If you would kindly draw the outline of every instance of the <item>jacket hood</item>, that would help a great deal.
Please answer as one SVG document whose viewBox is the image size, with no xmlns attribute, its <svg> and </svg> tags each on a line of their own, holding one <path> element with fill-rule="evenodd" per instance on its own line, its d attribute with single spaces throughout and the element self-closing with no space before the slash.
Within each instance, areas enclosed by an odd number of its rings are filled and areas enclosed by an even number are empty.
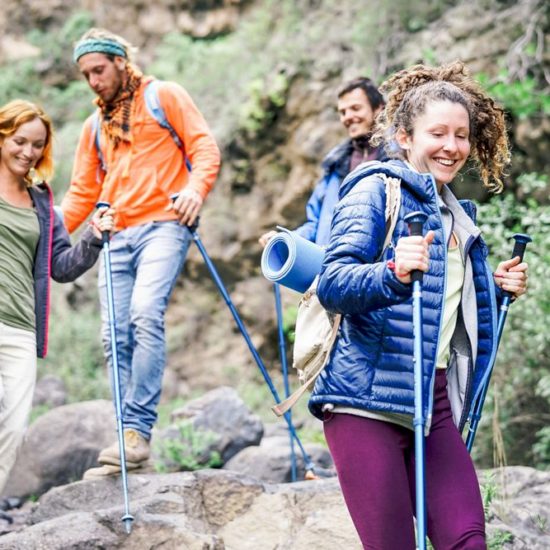
<svg viewBox="0 0 550 550">
<path fill-rule="evenodd" d="M 369 176 L 377 174 L 384 174 L 390 177 L 398 178 L 409 187 L 412 193 L 425 201 L 433 197 L 435 192 L 435 185 L 431 174 L 420 174 L 410 169 L 405 162 L 396 159 L 382 162 L 378 161 L 372 161 L 362 164 L 349 174 L 342 183 L 339 192 L 339 196 L 340 200 L 361 180 Z"/>
<path fill-rule="evenodd" d="M 342 142 L 329 151 L 329 152 L 322 161 L 322 169 L 326 172 L 336 171 L 343 179 L 349 170 L 349 164 L 351 153 L 353 148 L 351 140 L 348 139 Z"/>
<path fill-rule="evenodd" d="M 353 140 L 347 139 L 336 146 L 326 155 L 321 165 L 323 170 L 327 173 L 336 172 L 343 180 L 348 175 L 351 157 L 353 152 Z M 377 157 L 378 161 L 384 161 L 389 160 L 383 146 L 382 145 L 377 148 Z"/>
</svg>

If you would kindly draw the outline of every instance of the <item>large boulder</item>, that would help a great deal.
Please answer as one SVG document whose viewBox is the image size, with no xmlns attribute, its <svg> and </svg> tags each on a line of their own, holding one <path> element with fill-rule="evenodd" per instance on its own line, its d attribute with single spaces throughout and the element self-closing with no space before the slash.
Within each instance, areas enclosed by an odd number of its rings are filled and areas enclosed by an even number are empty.
<svg viewBox="0 0 550 550">
<path fill-rule="evenodd" d="M 249 475 L 266 483 L 283 483 L 292 481 L 292 466 L 289 436 L 264 437 L 259 445 L 247 447 L 235 456 L 224 465 L 224 469 L 235 471 L 245 475 Z M 317 444 L 305 444 L 303 448 L 314 466 L 312 474 L 335 475 L 332 459 L 328 450 L 324 446 Z M 304 458 L 297 444 L 293 444 L 296 463 L 296 479 L 304 479 L 307 469 L 310 465 L 304 465 Z"/>
<path fill-rule="evenodd" d="M 258 416 L 250 411 L 234 389 L 227 387 L 220 387 L 205 394 L 199 398 L 192 400 L 183 407 L 172 412 L 171 417 L 172 425 L 156 434 L 154 447 L 156 460 L 161 461 L 168 470 L 188 469 L 211 464 L 212 457 L 218 456 L 217 466 L 224 463 L 244 448 L 253 445 L 258 445 L 263 435 L 263 425 Z M 180 464 L 174 458 L 174 451 L 179 449 L 182 459 Z M 186 467 L 185 462 L 191 465 Z"/>
<path fill-rule="evenodd" d="M 83 472 L 94 464 L 101 449 L 110 444 L 116 439 L 115 416 L 112 403 L 105 400 L 98 400 L 67 405 L 55 408 L 38 418 L 30 427 L 4 491 L 4 496 L 19 496 L 40 495 L 52 487 L 72 482 L 81 479 Z"/>
</svg>

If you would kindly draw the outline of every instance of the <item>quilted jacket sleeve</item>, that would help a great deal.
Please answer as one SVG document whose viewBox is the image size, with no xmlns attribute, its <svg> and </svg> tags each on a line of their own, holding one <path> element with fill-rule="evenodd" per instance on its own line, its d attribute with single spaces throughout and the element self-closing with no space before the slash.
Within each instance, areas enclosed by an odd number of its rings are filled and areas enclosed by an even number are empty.
<svg viewBox="0 0 550 550">
<path fill-rule="evenodd" d="M 384 261 L 379 261 L 385 237 L 386 226 L 385 217 L 385 195 L 383 179 L 376 176 L 370 176 L 359 182 L 340 202 L 336 208 L 331 233 L 331 237 L 323 265 L 317 290 L 319 298 L 323 306 L 330 311 L 351 315 L 363 313 L 402 302 L 410 297 L 412 287 L 400 282 Z"/>
</svg>

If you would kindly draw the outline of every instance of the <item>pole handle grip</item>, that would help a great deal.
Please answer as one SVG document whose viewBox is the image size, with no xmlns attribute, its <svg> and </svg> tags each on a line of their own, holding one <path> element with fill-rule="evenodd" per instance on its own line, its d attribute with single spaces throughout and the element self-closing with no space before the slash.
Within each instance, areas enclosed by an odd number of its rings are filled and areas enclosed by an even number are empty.
<svg viewBox="0 0 550 550">
<path fill-rule="evenodd" d="M 423 236 L 423 226 L 428 216 L 424 213 L 419 211 L 415 211 L 405 216 L 405 221 L 409 227 L 409 231 L 411 236 Z M 423 277 L 423 272 L 420 270 L 413 270 L 411 273 L 411 278 L 412 282 L 421 282 Z"/>
<path fill-rule="evenodd" d="M 511 258 L 514 258 L 518 256 L 520 257 L 520 261 L 523 261 L 523 258 L 527 244 L 533 240 L 529 235 L 525 234 L 520 234 L 518 233 L 513 235 L 515 241 L 513 250 Z"/>
<path fill-rule="evenodd" d="M 110 239 L 110 232 L 108 231 L 103 231 L 101 232 L 102 238 L 102 243 L 104 244 L 109 243 Z M 96 209 L 103 208 L 110 208 L 110 203 L 106 201 L 99 201 L 96 205 Z"/>
<path fill-rule="evenodd" d="M 527 244 L 533 240 L 528 234 L 523 234 L 517 233 L 513 235 L 514 245 L 511 257 L 512 259 L 518 256 L 520 257 L 520 261 L 522 263 Z M 513 295 L 509 291 L 504 291 L 504 296 L 507 302 L 511 301 Z"/>
<path fill-rule="evenodd" d="M 201 216 L 197 216 L 197 217 L 192 225 L 187 225 L 187 226 L 191 232 L 192 232 L 196 231 L 199 225 L 200 217 Z M 179 193 L 174 193 L 170 195 L 170 199 L 173 204 L 177 199 L 179 197 Z"/>
</svg>

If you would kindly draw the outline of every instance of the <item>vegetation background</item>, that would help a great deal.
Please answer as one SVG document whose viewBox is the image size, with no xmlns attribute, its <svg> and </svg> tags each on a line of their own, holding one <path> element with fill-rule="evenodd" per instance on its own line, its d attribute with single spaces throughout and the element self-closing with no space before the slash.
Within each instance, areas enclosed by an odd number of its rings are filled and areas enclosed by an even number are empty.
<svg viewBox="0 0 550 550">
<path fill-rule="evenodd" d="M 342 80 L 365 73 L 380 82 L 390 73 L 414 62 L 434 64 L 462 58 L 483 85 L 506 107 L 514 156 L 504 193 L 489 198 L 470 169 L 454 187 L 457 195 L 477 199 L 480 223 L 496 263 L 510 256 L 514 232 L 529 233 L 533 239 L 525 256 L 530 265 L 530 293 L 511 308 L 473 456 L 481 468 L 504 462 L 550 468 L 550 254 L 548 160 L 549 113 L 548 6 L 544 1 L 383 0 L 376 2 L 344 0 L 169 1 L 154 7 L 132 2 L 29 0 L 8 0 L 0 21 L 3 39 L 0 51 L 0 104 L 20 96 L 42 103 L 55 121 L 57 170 L 53 185 L 58 201 L 69 185 L 73 156 L 82 123 L 93 110 L 93 95 L 71 62 L 72 44 L 90 25 L 104 26 L 125 36 L 142 48 L 138 60 L 146 72 L 184 84 L 205 114 L 222 149 L 224 162 L 219 182 L 204 211 L 201 234 L 277 384 L 281 387 L 272 294 L 259 272 L 260 248 L 256 241 L 261 232 L 279 223 L 293 228 L 302 221 L 305 202 L 318 175 L 321 157 L 343 137 L 334 111 L 335 91 Z M 208 389 L 224 383 L 235 386 L 250 406 L 268 420 L 270 396 L 197 253 L 193 250 L 177 287 L 167 316 L 169 357 L 160 423 L 168 410 Z M 99 318 L 93 272 L 74 285 L 55 286 L 49 357 L 40 365 L 40 374 L 56 374 L 64 380 L 70 402 L 110 396 L 99 337 Z M 305 439 L 322 440 L 322 428 L 308 417 L 304 402 L 294 415 Z M 285 293 L 286 332 L 290 338 L 297 295 Z M 34 414 L 39 415 L 48 407 L 40 406 Z"/>
</svg>

